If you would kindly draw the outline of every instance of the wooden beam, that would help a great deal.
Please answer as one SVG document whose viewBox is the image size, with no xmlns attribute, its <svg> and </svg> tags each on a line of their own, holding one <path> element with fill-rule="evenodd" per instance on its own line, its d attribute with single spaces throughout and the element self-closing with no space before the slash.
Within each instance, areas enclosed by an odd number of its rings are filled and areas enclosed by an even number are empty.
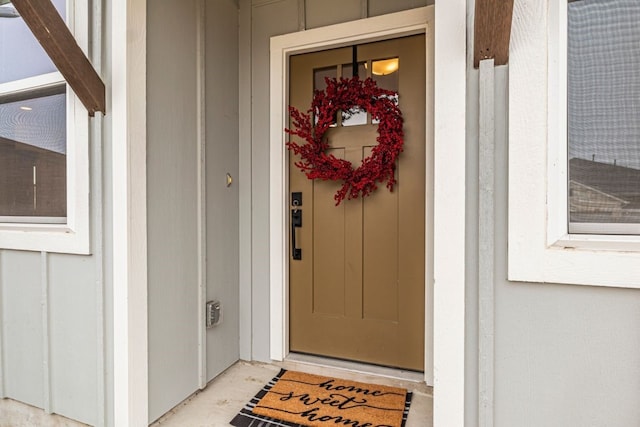
<svg viewBox="0 0 640 427">
<path fill-rule="evenodd" d="M 512 21 L 513 5 L 513 0 L 476 0 L 475 9 L 474 50 L 474 67 L 478 68 L 481 60 L 493 58 L 495 65 L 503 65 L 508 62 L 510 35 Z"/>
<path fill-rule="evenodd" d="M 105 85 L 82 50 L 78 45 L 70 31 L 50 0 L 12 0 L 14 6 L 60 72 L 87 109 L 91 117 L 97 110 L 105 114 Z"/>
</svg>

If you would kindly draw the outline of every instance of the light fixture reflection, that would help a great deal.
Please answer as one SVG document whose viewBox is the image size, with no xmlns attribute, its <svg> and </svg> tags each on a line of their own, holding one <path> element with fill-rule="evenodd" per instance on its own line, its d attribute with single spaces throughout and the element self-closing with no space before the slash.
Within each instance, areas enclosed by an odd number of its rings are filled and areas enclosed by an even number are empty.
<svg viewBox="0 0 640 427">
<path fill-rule="evenodd" d="M 32 111 L 32 108 L 30 107 L 25 106 L 21 106 L 20 109 L 24 111 Z"/>
<path fill-rule="evenodd" d="M 391 74 L 399 69 L 399 62 L 398 58 L 391 58 L 391 59 L 375 61 L 372 64 L 372 72 L 374 75 L 378 75 L 382 76 L 386 75 Z"/>
</svg>

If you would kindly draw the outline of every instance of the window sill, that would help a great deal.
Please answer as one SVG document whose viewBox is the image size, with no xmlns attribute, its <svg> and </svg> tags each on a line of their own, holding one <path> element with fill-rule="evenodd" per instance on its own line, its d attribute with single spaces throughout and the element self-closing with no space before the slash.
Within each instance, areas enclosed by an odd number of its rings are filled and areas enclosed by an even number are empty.
<svg viewBox="0 0 640 427">
<path fill-rule="evenodd" d="M 82 254 L 86 255 L 90 254 L 90 242 L 88 230 L 80 230 L 76 227 L 75 229 L 65 224 L 0 224 L 0 249 L 8 249 L 34 251 L 39 251 L 74 254 Z"/>
<path fill-rule="evenodd" d="M 555 242 L 551 247 L 555 249 L 578 250 L 603 251 L 617 253 L 632 252 L 640 252 L 640 236 L 610 235 L 580 234 L 567 234 Z"/>
</svg>

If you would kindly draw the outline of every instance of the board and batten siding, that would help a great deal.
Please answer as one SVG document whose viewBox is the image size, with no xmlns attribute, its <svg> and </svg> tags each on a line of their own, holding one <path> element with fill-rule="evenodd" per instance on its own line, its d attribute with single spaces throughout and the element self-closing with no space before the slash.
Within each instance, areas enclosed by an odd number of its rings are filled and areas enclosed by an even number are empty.
<svg viewBox="0 0 640 427">
<path fill-rule="evenodd" d="M 239 314 L 241 305 L 239 291 L 239 103 L 239 23 L 239 11 L 237 1 L 208 0 L 205 5 L 206 29 L 204 35 L 205 59 L 205 115 L 206 198 L 206 301 L 219 300 L 223 307 L 223 319 L 220 325 L 206 331 L 206 363 L 204 377 L 207 383 L 240 358 L 239 349 Z M 227 182 L 227 173 L 232 181 Z"/>
<path fill-rule="evenodd" d="M 191 0 L 178 2 L 161 0 L 148 3 L 147 66 L 147 166 L 149 342 L 149 421 L 153 421 L 167 412 L 239 359 L 238 220 L 239 216 L 238 185 L 238 6 L 234 0 Z M 204 302 L 216 299 L 222 303 L 223 320 L 219 326 L 205 330 Z M 227 173 L 233 182 L 227 187 Z"/>
<path fill-rule="evenodd" d="M 102 248 L 102 158 L 100 138 L 93 137 L 91 143 L 91 164 L 95 165 L 91 172 L 91 225 L 92 255 L 88 256 L 0 249 L 0 398 L 8 398 L 24 403 L 92 425 L 104 426 L 106 415 L 105 385 L 105 319 L 104 315 L 105 293 Z M 93 135 L 97 134 L 101 121 L 97 116 L 92 122 Z"/>
<path fill-rule="evenodd" d="M 153 421 L 188 396 L 198 388 L 198 340 L 197 317 L 198 310 L 197 193 L 197 126 L 196 31 L 197 13 L 195 1 L 174 2 L 168 1 L 153 1 L 147 7 L 147 154 L 148 275 L 149 421 Z"/>
</svg>

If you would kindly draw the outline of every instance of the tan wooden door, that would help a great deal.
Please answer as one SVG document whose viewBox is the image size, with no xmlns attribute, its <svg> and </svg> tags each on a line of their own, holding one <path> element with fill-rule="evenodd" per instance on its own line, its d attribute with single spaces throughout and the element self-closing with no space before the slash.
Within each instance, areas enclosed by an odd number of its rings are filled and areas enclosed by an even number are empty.
<svg viewBox="0 0 640 427">
<path fill-rule="evenodd" d="M 296 261 L 290 253 L 290 351 L 299 352 L 422 371 L 424 367 L 425 265 L 425 39 L 423 34 L 357 46 L 360 77 L 373 77 L 381 87 L 397 91 L 404 120 L 405 144 L 396 169 L 397 184 L 392 193 L 383 184 L 371 195 L 363 199 L 346 200 L 336 207 L 333 196 L 340 186 L 336 183 L 309 180 L 293 165 L 297 157 L 290 155 L 290 194 L 301 193 L 302 203 L 297 207 L 291 198 L 291 211 L 298 209 L 302 214 L 302 227 L 295 229 L 296 246 L 301 249 L 301 259 Z M 305 112 L 311 104 L 314 88 L 324 89 L 324 77 L 352 77 L 352 47 L 293 56 L 290 61 L 290 104 Z M 365 112 L 344 121 L 338 116 L 336 126 L 327 132 L 331 154 L 352 161 L 355 168 L 377 143 L 377 126 Z"/>
</svg>

